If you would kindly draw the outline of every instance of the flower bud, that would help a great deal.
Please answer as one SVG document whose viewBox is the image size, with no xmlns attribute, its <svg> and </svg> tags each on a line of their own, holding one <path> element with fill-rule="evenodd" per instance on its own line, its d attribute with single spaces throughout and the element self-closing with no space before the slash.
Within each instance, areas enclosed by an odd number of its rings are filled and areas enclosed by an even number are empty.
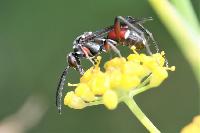
<svg viewBox="0 0 200 133">
<path fill-rule="evenodd" d="M 81 109 L 85 107 L 86 107 L 86 103 L 79 97 L 75 94 L 74 93 L 73 91 L 69 92 L 68 92 L 64 99 L 64 104 L 67 105 L 72 108 L 77 109 Z"/>
<path fill-rule="evenodd" d="M 132 76 L 124 74 L 123 73 L 122 80 L 120 86 L 120 88 L 127 90 L 128 90 L 132 89 L 136 87 L 140 84 L 140 79 L 136 76 L 132 75 Z"/>
<path fill-rule="evenodd" d="M 96 73 L 94 77 L 88 82 L 88 86 L 91 88 L 92 92 L 96 95 L 100 95 L 104 94 L 107 89 L 110 89 L 110 81 L 108 75 L 102 72 L 98 72 L 100 73 Z"/>
<path fill-rule="evenodd" d="M 115 91 L 111 90 L 107 90 L 103 96 L 103 102 L 105 106 L 109 109 L 111 109 L 111 110 L 116 108 L 118 103 L 118 97 Z"/>
<path fill-rule="evenodd" d="M 75 94 L 80 97 L 85 101 L 90 102 L 95 100 L 95 97 L 93 93 L 90 89 L 88 85 L 84 83 L 80 83 L 75 90 Z"/>
</svg>

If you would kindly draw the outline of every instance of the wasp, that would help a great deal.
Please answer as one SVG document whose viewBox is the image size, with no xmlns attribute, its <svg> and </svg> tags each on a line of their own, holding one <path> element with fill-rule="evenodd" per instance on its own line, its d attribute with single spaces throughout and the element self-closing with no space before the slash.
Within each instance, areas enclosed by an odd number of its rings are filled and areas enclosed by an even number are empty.
<svg viewBox="0 0 200 133">
<path fill-rule="evenodd" d="M 66 57 L 68 64 L 61 75 L 59 81 L 56 93 L 56 104 L 59 114 L 61 114 L 62 100 L 62 93 L 66 78 L 69 68 L 73 68 L 79 72 L 81 76 L 85 73 L 81 65 L 81 59 L 84 58 L 88 59 L 94 66 L 95 62 L 95 57 L 101 53 L 103 52 L 107 52 L 111 50 L 121 57 L 121 53 L 120 52 L 117 48 L 118 45 L 129 46 L 127 47 L 135 46 L 137 50 L 141 50 L 141 49 L 145 48 L 148 54 L 152 56 L 152 53 L 149 47 L 149 41 L 151 40 L 154 45 L 156 48 L 157 52 L 159 51 L 158 47 L 151 32 L 148 31 L 143 25 L 143 23 L 152 19 L 151 17 L 147 18 L 140 19 L 136 19 L 130 16 L 123 17 L 121 16 L 117 16 L 114 21 L 114 25 L 109 26 L 100 30 L 93 32 L 85 32 L 81 35 L 76 38 L 73 43 L 73 52 L 70 52 Z"/>
</svg>

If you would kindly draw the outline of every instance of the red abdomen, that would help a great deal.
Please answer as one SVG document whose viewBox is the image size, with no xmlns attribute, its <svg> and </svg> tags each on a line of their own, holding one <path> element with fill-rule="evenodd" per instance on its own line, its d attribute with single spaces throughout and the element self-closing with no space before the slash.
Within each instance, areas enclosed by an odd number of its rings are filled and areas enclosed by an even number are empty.
<svg viewBox="0 0 200 133">
<path fill-rule="evenodd" d="M 127 30 L 126 28 L 121 28 L 120 35 L 119 37 L 121 38 L 117 38 L 117 36 L 114 30 L 110 31 L 108 34 L 108 38 L 113 40 L 124 39 L 125 39 L 125 34 Z"/>
</svg>

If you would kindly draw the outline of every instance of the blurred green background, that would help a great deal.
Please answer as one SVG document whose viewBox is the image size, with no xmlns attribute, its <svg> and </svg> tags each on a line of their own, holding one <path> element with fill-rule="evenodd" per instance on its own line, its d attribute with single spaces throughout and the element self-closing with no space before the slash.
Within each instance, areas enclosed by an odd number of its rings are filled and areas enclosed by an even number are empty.
<svg viewBox="0 0 200 133">
<path fill-rule="evenodd" d="M 153 89 L 137 96 L 135 99 L 143 111 L 162 132 L 171 133 L 175 133 L 179 132 L 181 128 L 191 121 L 192 117 L 198 114 L 198 91 L 199 87 L 190 67 L 178 48 L 173 39 L 168 33 L 155 14 L 146 0 L 137 1 L 135 0 L 125 0 L 121 1 L 117 0 L 103 0 L 99 1 L 87 0 L 82 1 L 74 0 L 73 1 L 61 0 L 54 1 L 50 0 L 1 0 L 0 3 L 0 106 L 0 121 L 17 111 L 29 96 L 34 95 L 39 95 L 46 100 L 46 103 L 49 107 L 47 111 L 39 123 L 33 128 L 27 131 L 30 133 L 134 133 L 145 133 L 147 131 L 139 122 L 131 112 L 124 104 L 120 104 L 116 110 L 112 111 L 108 110 L 103 106 L 95 106 L 86 108 L 83 110 L 74 110 L 67 107 L 63 107 L 63 114 L 59 115 L 55 106 L 55 93 L 59 77 L 61 73 L 66 65 L 65 55 L 72 50 L 72 43 L 76 36 L 80 35 L 85 31 L 94 31 L 113 24 L 114 18 L 116 15 L 131 16 L 139 18 L 152 16 L 155 20 L 144 24 L 153 34 L 158 43 L 161 50 L 165 50 L 170 65 L 175 65 L 177 70 L 169 73 L 169 78 L 158 88 Z M 79 74 L 71 69 L 67 81 L 74 83 L 78 82 Z M 198 0 L 193 0 L 192 2 L 197 12 L 199 9 L 198 4 Z M 85 68 L 92 65 L 88 61 L 84 61 Z M 127 48 L 122 48 L 122 54 L 126 55 Z"/>
</svg>

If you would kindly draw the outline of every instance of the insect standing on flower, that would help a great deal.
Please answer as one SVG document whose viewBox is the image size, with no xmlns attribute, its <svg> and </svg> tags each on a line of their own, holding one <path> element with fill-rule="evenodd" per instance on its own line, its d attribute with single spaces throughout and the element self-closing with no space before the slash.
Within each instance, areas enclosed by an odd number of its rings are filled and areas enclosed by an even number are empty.
<svg viewBox="0 0 200 133">
<path fill-rule="evenodd" d="M 56 105 L 60 114 L 61 114 L 62 96 L 62 92 L 67 74 L 70 67 L 74 68 L 76 70 L 82 75 L 84 74 L 84 71 L 81 65 L 81 61 L 80 60 L 81 58 L 85 58 L 89 60 L 94 66 L 95 62 L 95 57 L 101 53 L 102 52 L 107 52 L 110 50 L 114 51 L 117 55 L 121 57 L 120 51 L 118 50 L 116 46 L 121 45 L 127 46 L 132 47 L 130 46 L 135 46 L 137 50 L 142 50 L 140 49 L 146 48 L 148 54 L 152 55 L 152 53 L 149 47 L 149 41 L 153 41 L 152 42 L 156 48 L 157 53 L 159 51 L 158 47 L 154 39 L 152 34 L 145 28 L 144 28 L 142 24 L 146 21 L 151 20 L 153 19 L 151 18 L 136 19 L 130 16 L 125 17 L 119 16 L 117 16 L 114 21 L 114 25 L 105 28 L 97 31 L 95 32 L 86 32 L 76 38 L 73 43 L 73 52 L 71 52 L 67 55 L 67 59 L 68 65 L 64 70 L 60 78 L 57 89 L 56 96 Z"/>
</svg>

